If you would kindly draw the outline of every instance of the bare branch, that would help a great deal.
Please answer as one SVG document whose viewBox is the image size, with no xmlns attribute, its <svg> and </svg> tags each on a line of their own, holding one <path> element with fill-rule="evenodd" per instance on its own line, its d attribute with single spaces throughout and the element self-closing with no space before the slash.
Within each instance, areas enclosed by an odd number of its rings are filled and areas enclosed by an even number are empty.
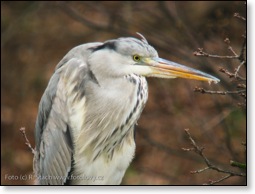
<svg viewBox="0 0 255 194">
<path fill-rule="evenodd" d="M 207 167 L 209 166 L 205 167 L 205 168 L 194 171 L 190 171 L 191 174 L 195 174 L 203 172 L 211 168 Z"/>
<path fill-rule="evenodd" d="M 25 129 L 26 128 L 22 127 L 21 126 L 20 131 L 25 140 L 25 143 L 29 148 L 34 155 L 35 153 L 35 151 L 32 147 L 26 135 Z"/>
<path fill-rule="evenodd" d="M 234 13 L 234 15 L 233 16 L 244 21 L 246 21 L 246 18 L 242 16 L 238 13 Z"/>
<path fill-rule="evenodd" d="M 223 41 L 228 45 L 228 49 L 232 52 L 234 56 L 238 57 L 238 54 L 235 52 L 230 44 L 230 40 L 231 39 L 227 38 Z"/>
<path fill-rule="evenodd" d="M 239 84 L 238 83 L 237 88 L 241 88 L 246 89 L 247 88 L 246 84 Z"/>
<path fill-rule="evenodd" d="M 207 167 L 204 168 L 199 170 L 193 171 L 191 171 L 192 174 L 199 173 L 203 172 L 210 169 L 222 173 L 227 174 L 226 176 L 220 179 L 215 181 L 210 181 L 209 183 L 205 183 L 211 185 L 212 185 L 223 181 L 233 176 L 235 176 L 246 177 L 246 173 L 241 173 L 228 170 L 222 169 L 218 167 L 211 163 L 211 161 L 205 156 L 203 152 L 204 148 L 203 147 L 199 147 L 195 141 L 192 137 L 189 131 L 189 129 L 185 129 L 185 133 L 186 133 L 194 149 L 185 149 L 183 150 L 189 151 L 193 151 L 202 157 L 202 158 L 207 166 Z"/>
<path fill-rule="evenodd" d="M 245 65 L 246 68 L 246 62 L 247 64 L 246 59 L 245 53 L 246 49 L 246 35 L 243 35 L 244 38 L 241 51 L 239 57 L 239 61 Z"/>
<path fill-rule="evenodd" d="M 229 174 L 219 179 L 214 181 L 212 180 L 209 181 L 209 183 L 205 183 L 202 185 L 213 185 L 217 183 L 221 182 L 233 176 L 234 175 Z"/>
<path fill-rule="evenodd" d="M 216 94 L 220 95 L 235 94 L 241 94 L 246 92 L 246 90 L 229 91 L 217 91 L 205 90 L 204 88 L 196 87 L 194 88 L 194 92 L 199 92 L 203 94 Z"/>
<path fill-rule="evenodd" d="M 243 36 L 242 34 L 243 40 L 242 46 L 240 52 L 236 52 L 231 45 L 230 39 L 226 38 L 224 41 L 227 45 L 230 52 L 232 56 L 225 56 L 210 54 L 204 51 L 203 48 L 198 48 L 193 54 L 196 56 L 208 57 L 213 58 L 223 59 L 227 59 L 231 60 L 234 59 L 239 61 L 239 65 L 231 72 L 226 69 L 222 67 L 218 70 L 227 75 L 231 79 L 232 85 L 239 89 L 232 91 L 218 91 L 206 90 L 203 88 L 196 87 L 193 92 L 199 92 L 203 94 L 220 95 L 232 95 L 236 99 L 237 95 L 242 97 L 245 101 L 237 103 L 237 105 L 246 108 L 246 89 L 247 87 L 245 82 L 247 77 L 242 77 L 240 74 L 241 69 L 246 68 L 247 64 L 246 57 L 246 30 Z M 203 153 L 204 148 L 199 147 L 191 136 L 187 129 L 185 131 L 188 136 L 193 148 L 183 149 L 186 151 L 193 151 L 202 157 L 205 163 L 206 163 L 206 167 L 195 171 L 191 171 L 192 174 L 196 173 L 200 173 L 205 171 L 209 169 L 217 171 L 226 174 L 221 178 L 217 180 L 211 180 L 204 185 L 211 185 L 219 183 L 233 176 L 237 176 L 246 177 L 246 173 L 240 173 L 222 169 L 212 164 L 212 163 Z M 242 170 L 246 168 L 246 164 L 237 162 L 231 160 L 230 163 L 231 166 L 237 167 Z M 231 135 L 227 134 L 226 144 L 229 149 L 230 153 L 233 153 L 232 149 L 230 145 L 230 136 Z M 237 13 L 233 16 L 243 21 L 246 21 L 246 18 Z M 232 155 L 235 161 L 236 160 L 233 154 Z"/>
<path fill-rule="evenodd" d="M 193 55 L 196 56 L 201 56 L 214 58 L 227 59 L 238 59 L 239 56 L 238 55 L 230 56 L 226 56 L 214 55 L 207 53 L 203 51 L 203 48 L 198 48 L 198 51 L 193 52 Z"/>
<path fill-rule="evenodd" d="M 246 79 L 234 73 L 229 72 L 229 71 L 222 67 L 220 67 L 219 71 L 223 73 L 224 73 L 230 77 L 228 78 L 236 78 L 237 80 L 246 81 Z"/>
<path fill-rule="evenodd" d="M 238 73 L 240 69 L 244 63 L 246 61 L 242 61 L 244 62 L 240 62 L 242 63 L 236 68 L 235 73 L 235 78 L 237 78 L 239 76 L 240 77 L 238 74 Z"/>
</svg>

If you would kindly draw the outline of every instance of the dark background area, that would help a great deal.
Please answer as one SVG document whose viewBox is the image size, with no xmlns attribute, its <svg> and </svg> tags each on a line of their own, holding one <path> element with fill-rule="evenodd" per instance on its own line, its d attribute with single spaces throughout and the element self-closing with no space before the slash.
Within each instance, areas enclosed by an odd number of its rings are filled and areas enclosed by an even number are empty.
<svg viewBox="0 0 255 194">
<path fill-rule="evenodd" d="M 223 59 L 214 59 L 194 56 L 193 52 L 200 48 L 204 48 L 209 53 L 223 55 L 231 55 L 224 41 L 226 37 L 230 38 L 233 49 L 239 52 L 243 43 L 242 35 L 246 28 L 245 23 L 232 16 L 237 12 L 246 17 L 246 6 L 244 1 L 172 2 L 65 2 L 13 2 L 1 1 L 1 184 L 8 185 L 26 185 L 33 184 L 33 179 L 21 180 L 20 175 L 32 176 L 32 154 L 25 144 L 19 129 L 25 127 L 28 138 L 34 147 L 34 128 L 40 99 L 57 64 L 66 53 L 72 48 L 83 43 L 103 41 L 120 37 L 129 36 L 137 37 L 136 32 L 143 34 L 151 45 L 155 47 L 161 57 L 201 70 L 219 78 L 221 82 L 216 85 L 191 80 L 175 79 L 168 80 L 164 79 L 148 78 L 149 88 L 149 99 L 136 129 L 136 140 L 137 144 L 136 155 L 123 180 L 122 184 L 191 185 L 200 185 L 210 180 L 222 178 L 222 174 L 211 170 L 198 174 L 190 174 L 190 170 L 197 170 L 205 167 L 203 160 L 193 153 L 183 152 L 182 147 L 191 147 L 183 129 L 188 128 L 199 144 L 205 148 L 205 153 L 211 161 L 223 168 L 237 170 L 229 165 L 230 159 L 237 159 L 241 162 L 245 162 L 246 158 L 245 151 L 241 143 L 246 141 L 246 110 L 238 106 L 240 98 L 234 95 L 206 95 L 193 92 L 196 86 L 214 90 L 231 90 L 235 89 L 230 79 L 218 71 L 220 66 L 234 70 L 238 65 L 238 61 Z M 233 177 L 219 184 L 232 185 L 245 185 L 245 178 Z M 245 72 L 241 72 L 245 78 Z"/>
</svg>

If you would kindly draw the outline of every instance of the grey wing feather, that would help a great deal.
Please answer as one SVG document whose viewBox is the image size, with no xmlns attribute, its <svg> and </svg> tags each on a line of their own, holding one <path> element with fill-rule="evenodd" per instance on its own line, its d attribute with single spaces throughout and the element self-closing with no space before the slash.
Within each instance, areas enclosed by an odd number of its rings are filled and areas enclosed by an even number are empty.
<svg viewBox="0 0 255 194">
<path fill-rule="evenodd" d="M 67 103 L 67 90 L 71 89 L 66 87 L 65 82 L 72 82 L 68 78 L 70 75 L 82 73 L 86 75 L 88 71 L 87 65 L 84 65 L 84 71 L 77 70 L 81 63 L 87 63 L 82 60 L 84 56 L 87 56 L 90 51 L 88 48 L 100 45 L 101 43 L 91 43 L 89 44 L 79 46 L 71 50 L 60 62 L 57 66 L 55 72 L 49 82 L 48 86 L 45 91 L 40 102 L 38 115 L 35 129 L 36 151 L 34 159 L 34 170 L 37 177 L 37 183 L 44 185 L 64 185 L 67 177 L 71 170 L 73 149 L 72 132 L 69 125 L 69 117 Z M 77 87 L 84 83 L 84 76 L 80 75 L 77 75 Z M 62 80 L 63 76 L 65 80 Z"/>
<path fill-rule="evenodd" d="M 56 71 L 52 77 L 46 90 L 41 100 L 39 107 L 39 111 L 37 119 L 35 132 L 36 146 L 36 153 L 34 161 L 34 165 L 35 171 L 37 178 L 38 184 L 49 185 L 60 185 L 64 184 L 69 173 L 71 168 L 72 152 L 72 139 L 69 128 L 68 123 L 68 114 L 65 109 L 65 101 L 61 96 L 57 94 L 59 90 L 64 90 L 59 83 L 60 75 L 60 71 Z"/>
</svg>

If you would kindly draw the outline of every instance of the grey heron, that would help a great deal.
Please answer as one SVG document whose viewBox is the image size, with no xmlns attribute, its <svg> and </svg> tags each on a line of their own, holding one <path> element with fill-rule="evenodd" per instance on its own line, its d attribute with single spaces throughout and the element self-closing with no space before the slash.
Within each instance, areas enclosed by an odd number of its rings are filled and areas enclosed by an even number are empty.
<svg viewBox="0 0 255 194">
<path fill-rule="evenodd" d="M 158 57 L 157 52 L 142 35 L 140 39 L 128 37 L 115 39 L 104 42 L 87 43 L 76 47 L 69 51 L 58 64 L 40 101 L 35 130 L 35 142 L 34 171 L 37 178 L 37 184 L 48 185 L 56 185 L 71 184 L 75 185 L 98 184 L 120 184 L 127 168 L 134 157 L 135 148 L 134 133 L 134 127 L 144 107 L 148 97 L 148 89 L 145 77 L 174 78 L 184 78 L 212 82 L 220 82 L 217 78 L 197 70 Z"/>
</svg>

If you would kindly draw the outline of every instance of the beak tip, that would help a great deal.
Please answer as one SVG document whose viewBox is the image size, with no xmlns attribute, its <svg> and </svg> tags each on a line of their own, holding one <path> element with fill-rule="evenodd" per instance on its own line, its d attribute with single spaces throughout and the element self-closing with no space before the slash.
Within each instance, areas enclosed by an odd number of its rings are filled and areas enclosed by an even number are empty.
<svg viewBox="0 0 255 194">
<path fill-rule="evenodd" d="M 220 79 L 216 78 L 209 80 L 209 84 L 211 84 L 212 81 L 214 84 L 218 84 L 220 81 Z"/>
</svg>

